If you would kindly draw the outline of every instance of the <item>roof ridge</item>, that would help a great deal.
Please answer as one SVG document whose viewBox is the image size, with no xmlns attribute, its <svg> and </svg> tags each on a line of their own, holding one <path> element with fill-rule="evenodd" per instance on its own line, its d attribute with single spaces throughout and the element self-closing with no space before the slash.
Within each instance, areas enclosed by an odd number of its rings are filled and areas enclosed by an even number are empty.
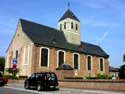
<svg viewBox="0 0 125 94">
<path fill-rule="evenodd" d="M 47 28 L 52 29 L 57 31 L 61 31 L 55 28 L 51 27 L 50 27 L 46 25 L 35 22 L 28 20 L 20 18 L 19 20 L 22 21 L 28 22 L 34 24 L 46 27 Z"/>
</svg>

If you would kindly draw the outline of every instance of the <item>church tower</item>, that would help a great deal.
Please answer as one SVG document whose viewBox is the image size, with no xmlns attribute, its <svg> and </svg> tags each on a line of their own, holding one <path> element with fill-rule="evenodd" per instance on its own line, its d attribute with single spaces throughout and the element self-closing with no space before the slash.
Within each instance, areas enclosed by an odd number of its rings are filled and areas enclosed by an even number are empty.
<svg viewBox="0 0 125 94">
<path fill-rule="evenodd" d="M 58 30 L 63 31 L 65 35 L 67 42 L 74 44 L 80 45 L 80 21 L 79 20 L 70 9 L 68 9 L 61 18 L 58 22 Z"/>
</svg>

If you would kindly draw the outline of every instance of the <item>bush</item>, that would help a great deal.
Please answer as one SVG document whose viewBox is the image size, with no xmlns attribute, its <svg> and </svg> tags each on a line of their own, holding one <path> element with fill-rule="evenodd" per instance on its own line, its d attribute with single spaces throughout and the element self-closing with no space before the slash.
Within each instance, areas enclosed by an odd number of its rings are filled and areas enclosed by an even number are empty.
<svg viewBox="0 0 125 94">
<path fill-rule="evenodd" d="M 19 76 L 19 79 L 24 79 L 28 78 L 28 76 Z"/>
<path fill-rule="evenodd" d="M 83 77 L 64 77 L 64 79 L 83 79 Z"/>
<path fill-rule="evenodd" d="M 9 79 L 20 79 L 18 77 L 11 75 L 5 75 L 5 77 L 7 77 Z"/>
<path fill-rule="evenodd" d="M 0 57 L 0 71 L 3 72 L 4 70 L 5 62 L 5 58 L 4 57 Z"/>
<path fill-rule="evenodd" d="M 86 77 L 86 79 L 98 79 L 95 77 Z"/>
<path fill-rule="evenodd" d="M 112 79 L 112 77 L 107 75 L 96 74 L 98 75 L 95 77 L 86 77 L 86 79 Z"/>
<path fill-rule="evenodd" d="M 99 79 L 109 79 L 108 75 L 104 75 L 98 74 L 96 78 Z"/>
<path fill-rule="evenodd" d="M 121 79 L 125 79 L 125 65 L 122 65 L 119 70 L 119 78 Z"/>
</svg>

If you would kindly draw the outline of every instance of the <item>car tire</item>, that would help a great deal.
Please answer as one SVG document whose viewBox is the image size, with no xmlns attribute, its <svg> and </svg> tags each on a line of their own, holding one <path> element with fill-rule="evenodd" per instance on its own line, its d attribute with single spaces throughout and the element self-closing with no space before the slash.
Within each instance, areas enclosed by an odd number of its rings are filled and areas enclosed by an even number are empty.
<svg viewBox="0 0 125 94">
<path fill-rule="evenodd" d="M 27 81 L 24 85 L 25 90 L 26 89 L 29 89 L 30 87 L 28 82 Z"/>
<path fill-rule="evenodd" d="M 44 87 L 40 84 L 37 85 L 37 90 L 39 91 L 44 90 Z"/>
</svg>

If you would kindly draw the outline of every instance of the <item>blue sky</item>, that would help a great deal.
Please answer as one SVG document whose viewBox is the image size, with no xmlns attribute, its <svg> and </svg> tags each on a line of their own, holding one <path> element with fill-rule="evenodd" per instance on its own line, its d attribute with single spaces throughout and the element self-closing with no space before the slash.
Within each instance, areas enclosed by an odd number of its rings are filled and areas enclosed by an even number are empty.
<svg viewBox="0 0 125 94">
<path fill-rule="evenodd" d="M 124 44 L 125 36 L 125 0 L 70 0 L 71 4 L 70 8 L 80 20 L 81 24 L 81 40 L 87 42 L 94 44 L 99 45 L 110 55 L 109 61 L 111 66 L 118 67 L 124 64 L 122 58 L 122 57 L 125 52 L 125 42 Z M 67 9 L 67 4 L 68 0 L 0 0 L 0 56 L 5 56 L 5 52 L 15 32 L 17 24 L 19 18 L 21 18 L 33 21 L 42 24 L 52 27 L 57 28 L 57 22 Z"/>
</svg>

